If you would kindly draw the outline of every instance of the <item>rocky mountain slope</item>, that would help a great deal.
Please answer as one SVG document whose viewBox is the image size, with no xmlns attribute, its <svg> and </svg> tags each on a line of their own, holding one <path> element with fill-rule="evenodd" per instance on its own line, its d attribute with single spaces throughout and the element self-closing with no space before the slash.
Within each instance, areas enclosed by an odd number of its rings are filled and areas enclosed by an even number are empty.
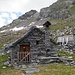
<svg viewBox="0 0 75 75">
<path fill-rule="evenodd" d="M 45 8 L 41 9 L 39 18 L 47 18 L 48 17 L 54 19 L 63 19 L 67 18 L 71 16 L 75 13 L 75 0 L 58 0 L 57 2 L 50 6 Z"/>
<path fill-rule="evenodd" d="M 8 24 L 8 25 L 1 28 L 0 29 L 0 46 L 2 49 L 2 45 L 5 46 L 7 45 L 5 44 L 8 44 L 23 36 L 28 29 L 32 26 L 37 26 L 37 27 L 42 29 L 43 28 L 42 24 L 46 21 L 47 21 L 47 20 L 51 22 L 52 24 L 51 29 L 50 27 L 51 31 L 52 37 L 56 38 L 57 36 L 62 35 L 67 35 L 72 34 L 72 31 L 75 26 L 75 14 L 74 16 L 75 12 L 75 0 L 58 0 L 58 1 L 51 5 L 51 6 L 44 8 L 41 9 L 40 12 L 38 12 L 35 10 L 31 10 L 28 12 L 27 12 L 21 16 L 17 19 L 13 20 L 12 23 Z"/>
</svg>

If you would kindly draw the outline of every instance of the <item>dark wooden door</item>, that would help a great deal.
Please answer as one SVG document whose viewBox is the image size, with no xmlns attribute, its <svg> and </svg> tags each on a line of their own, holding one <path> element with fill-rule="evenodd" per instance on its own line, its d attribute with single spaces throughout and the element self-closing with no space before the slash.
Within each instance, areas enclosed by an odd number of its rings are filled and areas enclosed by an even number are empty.
<svg viewBox="0 0 75 75">
<path fill-rule="evenodd" d="M 20 45 L 20 52 L 30 52 L 30 45 Z"/>
<path fill-rule="evenodd" d="M 20 61 L 23 61 L 28 62 L 30 59 L 30 54 L 27 53 L 30 53 L 30 45 L 20 45 L 20 56 L 19 54 L 20 58 L 19 57 Z"/>
</svg>

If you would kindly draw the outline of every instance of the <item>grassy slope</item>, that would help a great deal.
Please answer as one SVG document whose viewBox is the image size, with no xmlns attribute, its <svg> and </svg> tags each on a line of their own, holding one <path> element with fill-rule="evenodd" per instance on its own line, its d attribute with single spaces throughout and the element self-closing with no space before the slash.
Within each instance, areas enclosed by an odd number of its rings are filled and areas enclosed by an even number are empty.
<svg viewBox="0 0 75 75">
<path fill-rule="evenodd" d="M 27 75 L 75 75 L 75 67 L 73 66 L 69 66 L 61 64 L 47 64 L 49 65 L 46 65 L 42 66 L 36 68 L 41 70 L 39 71 L 41 72 L 30 74 L 24 74 Z M 6 68 L 8 69 L 0 69 L 0 75 L 18 75 L 16 74 L 21 75 L 22 75 L 22 71 L 18 70 L 14 70 L 10 68 Z"/>
<path fill-rule="evenodd" d="M 74 27 L 75 27 L 75 15 L 73 15 L 73 16 L 67 19 L 63 20 L 58 23 L 51 26 L 51 31 L 55 31 L 59 29 L 63 30 L 65 26 Z"/>
<path fill-rule="evenodd" d="M 10 55 L 11 54 L 8 54 L 0 56 L 0 64 L 1 64 L 6 61 L 7 61 L 7 59 Z"/>
<path fill-rule="evenodd" d="M 42 70 L 38 73 L 32 74 L 28 74 L 31 75 L 74 75 L 75 74 L 74 69 L 75 71 L 75 67 L 71 66 L 67 66 L 62 64 L 63 65 L 58 64 L 60 65 L 56 64 L 57 65 L 53 64 L 52 65 L 48 65 L 40 67 L 37 67 Z"/>
<path fill-rule="evenodd" d="M 19 70 L 14 70 L 10 68 L 6 68 L 8 69 L 0 69 L 0 75 L 22 75 L 22 72 Z"/>
</svg>

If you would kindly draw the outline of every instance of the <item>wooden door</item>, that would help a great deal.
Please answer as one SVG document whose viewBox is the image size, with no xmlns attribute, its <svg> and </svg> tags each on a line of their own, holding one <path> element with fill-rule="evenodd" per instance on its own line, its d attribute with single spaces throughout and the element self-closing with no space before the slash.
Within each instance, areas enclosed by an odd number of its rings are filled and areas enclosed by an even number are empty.
<svg viewBox="0 0 75 75">
<path fill-rule="evenodd" d="M 30 52 L 30 45 L 20 45 L 20 52 Z"/>
<path fill-rule="evenodd" d="M 20 61 L 23 61 L 28 62 L 30 59 L 30 54 L 27 53 L 30 53 L 30 45 L 20 45 L 20 53 L 19 57 Z"/>
</svg>

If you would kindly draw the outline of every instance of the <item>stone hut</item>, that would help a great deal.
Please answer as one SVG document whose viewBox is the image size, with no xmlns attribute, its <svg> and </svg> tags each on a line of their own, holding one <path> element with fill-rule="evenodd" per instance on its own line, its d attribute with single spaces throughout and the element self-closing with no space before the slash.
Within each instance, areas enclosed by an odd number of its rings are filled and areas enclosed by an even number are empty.
<svg viewBox="0 0 75 75">
<path fill-rule="evenodd" d="M 49 57 L 53 58 L 58 57 L 57 51 L 56 51 L 54 46 L 57 44 L 50 38 L 50 33 L 49 26 L 52 24 L 48 21 L 43 24 L 44 27 L 44 31 L 42 31 L 38 28 L 35 26 L 31 27 L 27 33 L 21 38 L 10 44 L 9 46 L 5 47 L 4 51 L 6 52 L 7 50 L 11 50 L 11 64 L 15 64 L 18 63 L 19 64 L 24 63 L 28 63 L 43 62 L 44 63 L 48 61 L 44 60 L 45 59 L 48 57 Z M 55 61 L 54 58 L 53 60 Z M 49 60 L 50 62 L 50 59 Z M 45 61 L 42 61 L 43 60 Z"/>
</svg>

